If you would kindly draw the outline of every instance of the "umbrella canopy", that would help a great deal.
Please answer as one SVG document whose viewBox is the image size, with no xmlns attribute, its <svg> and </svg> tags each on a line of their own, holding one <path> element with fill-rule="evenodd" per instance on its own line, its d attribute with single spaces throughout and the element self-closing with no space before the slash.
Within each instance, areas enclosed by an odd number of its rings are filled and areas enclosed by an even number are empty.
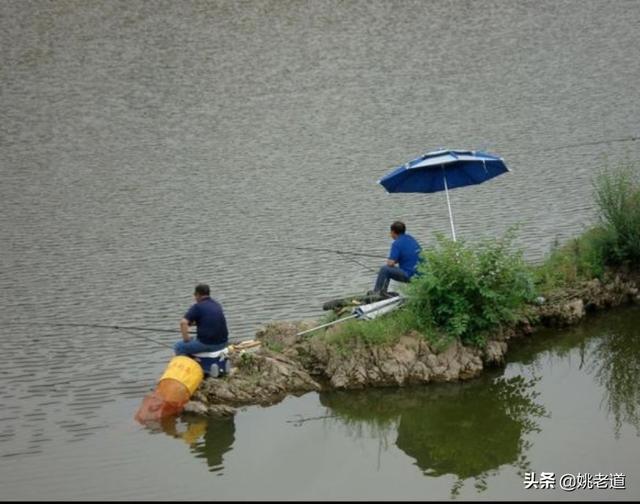
<svg viewBox="0 0 640 504">
<path fill-rule="evenodd" d="M 425 154 L 395 169 L 378 181 L 389 193 L 430 193 L 444 190 L 446 194 L 453 239 L 455 240 L 455 232 L 449 197 L 448 190 L 469 185 L 479 184 L 504 173 L 510 171 L 502 158 L 485 152 L 462 150 L 437 150 Z"/>
</svg>

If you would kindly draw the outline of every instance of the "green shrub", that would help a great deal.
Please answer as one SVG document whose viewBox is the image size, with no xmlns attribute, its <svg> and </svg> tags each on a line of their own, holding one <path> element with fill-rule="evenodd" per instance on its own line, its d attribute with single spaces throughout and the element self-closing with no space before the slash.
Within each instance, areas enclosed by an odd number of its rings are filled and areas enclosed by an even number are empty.
<svg viewBox="0 0 640 504">
<path fill-rule="evenodd" d="M 601 172 L 593 180 L 593 193 L 598 211 L 599 223 L 564 245 L 553 249 L 542 265 L 533 268 L 537 287 L 543 292 L 572 285 L 579 281 L 602 278 L 607 265 L 614 266 L 624 263 L 640 264 L 640 174 L 628 163 L 617 168 Z"/>
<path fill-rule="evenodd" d="M 603 278 L 606 261 L 607 249 L 612 238 L 609 228 L 602 226 L 598 226 L 588 230 L 578 237 L 571 240 L 561 247 L 554 248 L 541 265 L 533 267 L 534 276 L 536 285 L 540 291 L 545 292 L 561 287 L 570 286 L 581 280 L 589 280 L 593 278 Z"/>
<path fill-rule="evenodd" d="M 611 170 L 601 172 L 594 180 L 594 195 L 599 212 L 599 217 L 603 227 L 607 230 L 607 239 L 605 243 L 605 254 L 606 262 L 613 265 L 625 263 L 640 264 L 640 170 L 633 165 L 628 163 Z"/>
<path fill-rule="evenodd" d="M 464 241 L 457 242 L 438 236 L 436 246 L 423 251 L 423 261 L 419 268 L 420 275 L 413 278 L 406 290 L 409 296 L 408 308 L 418 330 L 426 334 L 434 334 L 440 330 L 453 337 L 458 337 L 466 344 L 483 345 L 486 331 L 516 319 L 523 304 L 534 297 L 533 277 L 522 257 L 522 253 L 511 249 L 513 233 L 509 232 L 503 239 L 487 241 L 471 246 L 466 245 Z"/>
</svg>

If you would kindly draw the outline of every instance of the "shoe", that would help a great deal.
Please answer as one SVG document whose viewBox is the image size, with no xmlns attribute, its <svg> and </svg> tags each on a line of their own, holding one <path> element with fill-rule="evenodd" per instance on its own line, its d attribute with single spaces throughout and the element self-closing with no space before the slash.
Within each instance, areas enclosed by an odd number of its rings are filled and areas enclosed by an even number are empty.
<svg viewBox="0 0 640 504">
<path fill-rule="evenodd" d="M 385 299 L 384 294 L 380 292 L 372 290 L 368 291 L 363 301 L 369 303 L 375 302 L 378 301 Z"/>
</svg>

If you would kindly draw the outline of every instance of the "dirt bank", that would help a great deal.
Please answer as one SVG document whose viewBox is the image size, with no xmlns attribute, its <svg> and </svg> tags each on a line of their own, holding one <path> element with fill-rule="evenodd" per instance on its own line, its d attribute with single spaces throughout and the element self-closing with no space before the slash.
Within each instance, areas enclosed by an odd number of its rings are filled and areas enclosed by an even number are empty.
<svg viewBox="0 0 640 504">
<path fill-rule="evenodd" d="M 478 376 L 486 367 L 502 365 L 510 339 L 531 336 L 541 327 L 563 327 L 576 324 L 591 312 L 632 303 L 640 303 L 640 274 L 626 272 L 617 272 L 606 275 L 603 281 L 596 279 L 554 292 L 538 304 L 528 305 L 521 319 L 511 326 L 498 329 L 489 337 L 485 348 L 467 347 L 457 341 L 445 348 L 435 348 L 420 334 L 414 331 L 400 336 L 394 343 L 387 345 L 371 345 L 356 343 L 347 350 L 328 343 L 323 332 L 310 336 L 296 337 L 297 333 L 315 325 L 314 321 L 269 323 L 255 335 L 264 344 L 258 352 L 232 355 L 233 370 L 230 376 L 219 379 L 206 379 L 195 393 L 186 411 L 217 415 L 233 415 L 237 406 L 254 404 L 263 405 L 275 404 L 290 394 L 297 395 L 324 389 L 349 389 L 413 385 L 423 383 L 465 380 Z"/>
</svg>

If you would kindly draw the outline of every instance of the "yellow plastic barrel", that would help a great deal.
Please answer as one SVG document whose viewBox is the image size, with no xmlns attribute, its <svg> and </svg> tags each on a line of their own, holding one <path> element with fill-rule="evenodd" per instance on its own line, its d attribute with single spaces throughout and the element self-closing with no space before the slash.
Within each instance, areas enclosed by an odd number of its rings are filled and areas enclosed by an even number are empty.
<svg viewBox="0 0 640 504">
<path fill-rule="evenodd" d="M 166 379 L 173 379 L 183 384 L 188 390 L 190 395 L 194 393 L 204 378 L 204 373 L 199 363 L 193 359 L 185 356 L 175 356 L 169 363 L 165 371 L 159 381 Z"/>
<path fill-rule="evenodd" d="M 204 374 L 199 364 L 194 360 L 185 356 L 176 356 L 169 362 L 154 391 L 146 396 L 135 416 L 136 420 L 144 424 L 158 421 L 169 416 L 180 414 L 192 395 L 204 378 Z"/>
</svg>

